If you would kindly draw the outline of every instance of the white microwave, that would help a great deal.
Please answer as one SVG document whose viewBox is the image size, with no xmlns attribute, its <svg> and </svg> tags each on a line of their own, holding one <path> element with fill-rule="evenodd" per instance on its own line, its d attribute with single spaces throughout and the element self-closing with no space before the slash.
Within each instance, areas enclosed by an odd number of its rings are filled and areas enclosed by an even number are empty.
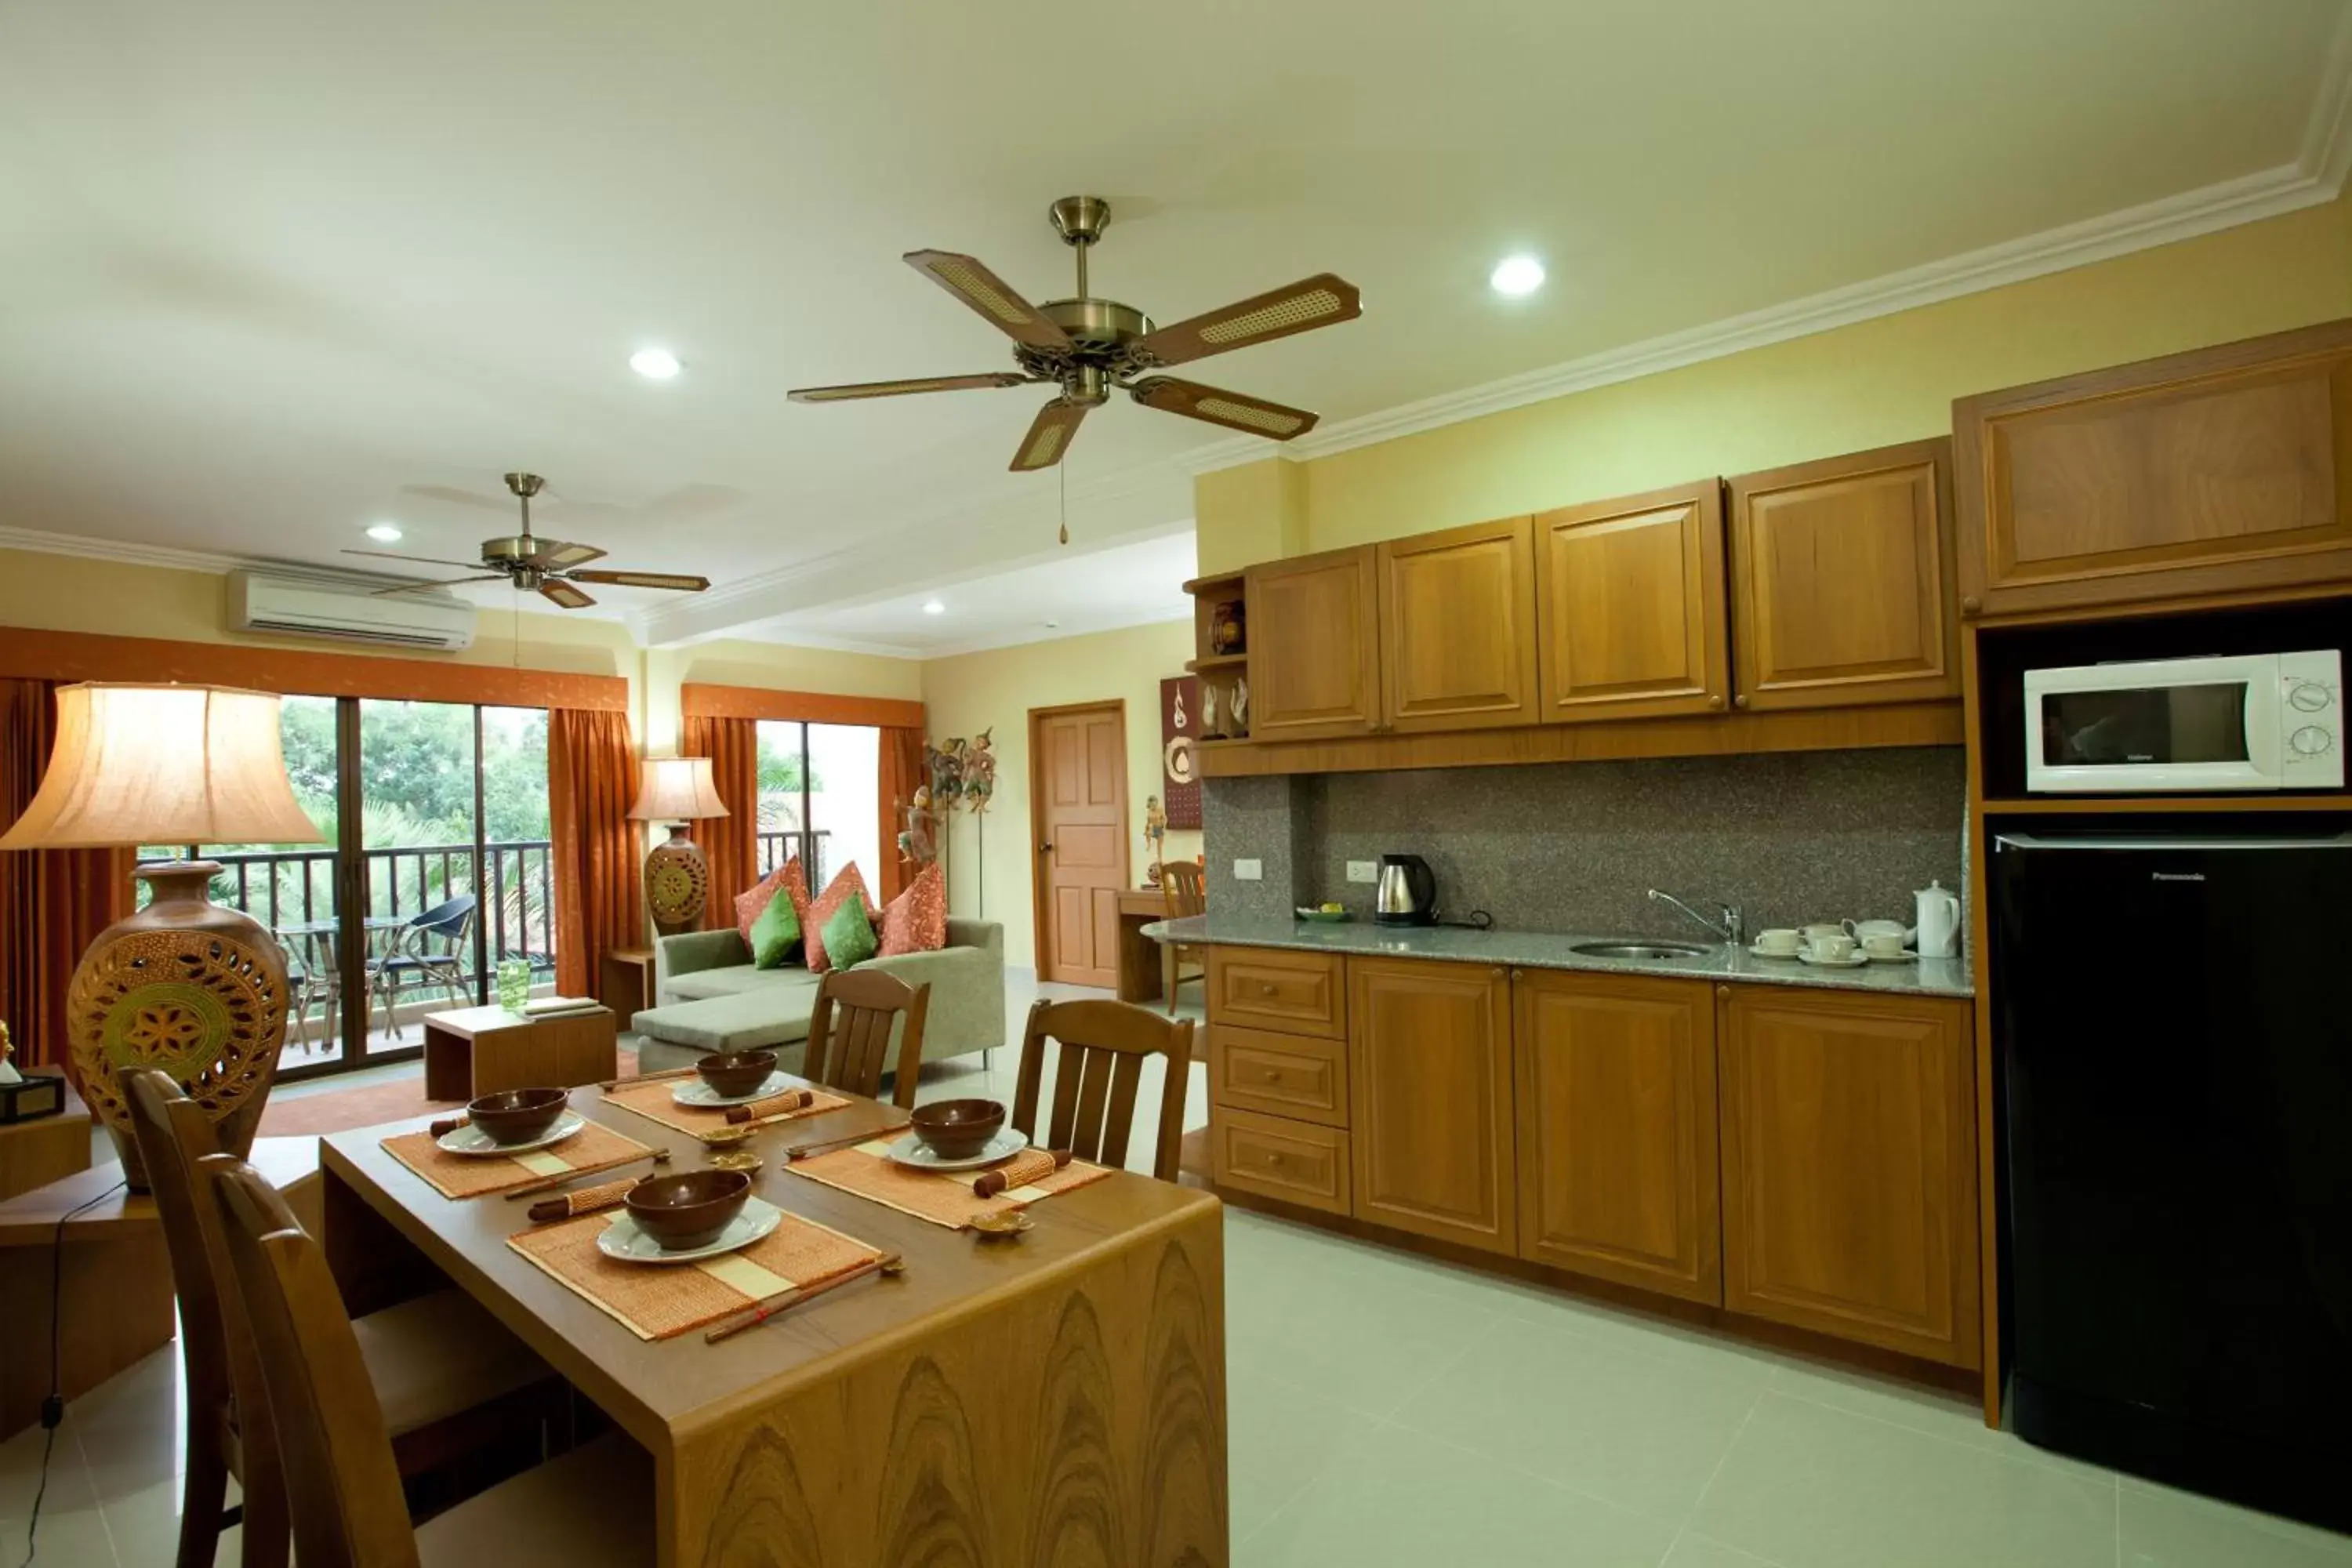
<svg viewBox="0 0 2352 1568">
<path fill-rule="evenodd" d="M 2341 788 L 2344 784 L 2345 721 L 2340 651 L 2322 650 L 2263 656 L 2213 657 L 2030 669 L 2024 675 L 2028 793 L 2147 793 Z"/>
</svg>

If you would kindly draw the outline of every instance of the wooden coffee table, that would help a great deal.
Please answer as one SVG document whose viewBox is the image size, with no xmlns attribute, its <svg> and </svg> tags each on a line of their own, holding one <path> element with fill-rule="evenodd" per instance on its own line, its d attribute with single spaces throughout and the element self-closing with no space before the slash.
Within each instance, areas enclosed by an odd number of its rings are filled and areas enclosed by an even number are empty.
<svg viewBox="0 0 2352 1568">
<path fill-rule="evenodd" d="M 501 1089 L 531 1087 L 572 1087 L 616 1077 L 616 1016 L 604 1006 L 531 1019 L 492 1005 L 431 1014 L 423 1020 L 426 1098 L 437 1100 L 469 1100 Z"/>
</svg>

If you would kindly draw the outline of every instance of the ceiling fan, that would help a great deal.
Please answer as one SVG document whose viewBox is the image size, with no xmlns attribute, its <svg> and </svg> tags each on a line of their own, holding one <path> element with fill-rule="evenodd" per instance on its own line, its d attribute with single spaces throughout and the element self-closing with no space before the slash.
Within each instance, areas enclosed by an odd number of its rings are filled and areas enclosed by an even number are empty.
<svg viewBox="0 0 2352 1568">
<path fill-rule="evenodd" d="M 576 585 L 581 583 L 699 592 L 709 588 L 709 579 L 698 575 L 610 570 L 580 570 L 584 564 L 606 554 L 593 546 L 535 537 L 530 527 L 530 500 L 541 491 L 545 481 L 536 474 L 510 472 L 503 479 L 521 507 L 521 529 L 519 534 L 483 541 L 479 563 L 464 563 L 376 551 L 346 549 L 343 553 L 479 571 L 481 574 L 436 583 L 407 583 L 376 591 L 381 595 L 484 582 L 508 581 L 518 590 L 535 591 L 563 609 L 585 608 L 597 601 Z"/>
<path fill-rule="evenodd" d="M 1359 289 L 1334 274 L 1319 274 L 1162 328 L 1132 306 L 1087 294 L 1087 253 L 1109 222 L 1110 207 L 1098 196 L 1070 196 L 1053 203 L 1049 216 L 1058 235 L 1076 250 L 1076 296 L 1033 306 L 972 257 L 929 249 L 908 252 L 902 259 L 949 290 L 1013 340 L 1017 371 L 805 388 L 788 393 L 795 402 L 832 402 L 930 392 L 1049 384 L 1061 389 L 1034 419 L 1009 468 L 1016 472 L 1045 468 L 1061 461 L 1085 415 L 1118 388 L 1146 406 L 1284 441 L 1313 428 L 1316 413 L 1151 372 L 1357 318 L 1361 312 Z"/>
</svg>

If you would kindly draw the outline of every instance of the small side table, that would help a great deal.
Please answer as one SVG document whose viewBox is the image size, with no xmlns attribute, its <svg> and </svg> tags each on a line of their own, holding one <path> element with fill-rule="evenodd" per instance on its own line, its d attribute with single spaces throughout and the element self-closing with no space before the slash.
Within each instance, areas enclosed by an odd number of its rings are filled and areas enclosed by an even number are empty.
<svg viewBox="0 0 2352 1568">
<path fill-rule="evenodd" d="M 628 1029 L 635 1013 L 654 1005 L 656 995 L 656 954 L 652 949 L 626 948 L 607 951 L 603 959 L 601 1000 L 615 1014 L 620 1029 Z"/>
<path fill-rule="evenodd" d="M 57 1114 L 0 1126 L 0 1202 L 43 1186 L 90 1167 L 91 1117 L 68 1081 L 63 1087 L 64 1109 Z M 47 1068 L 29 1069 L 25 1076 L 61 1076 Z"/>
<path fill-rule="evenodd" d="M 423 1022 L 426 1098 L 436 1100 L 469 1100 L 505 1089 L 547 1086 L 572 1087 L 616 1077 L 616 1022 L 613 1011 L 603 1006 L 561 1015 L 529 1019 L 494 1005 L 429 1014 Z"/>
</svg>

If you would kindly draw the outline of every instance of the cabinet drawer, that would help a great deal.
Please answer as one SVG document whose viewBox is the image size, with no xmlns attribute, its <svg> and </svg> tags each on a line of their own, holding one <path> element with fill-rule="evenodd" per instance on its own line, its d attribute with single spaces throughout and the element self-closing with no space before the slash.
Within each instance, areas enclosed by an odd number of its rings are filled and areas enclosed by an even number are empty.
<svg viewBox="0 0 2352 1568">
<path fill-rule="evenodd" d="M 1350 1212 L 1349 1134 L 1334 1129 L 1220 1107 L 1213 1113 L 1214 1180 L 1221 1184 L 1340 1215 Z"/>
<path fill-rule="evenodd" d="M 1349 1098 L 1343 1043 L 1227 1026 L 1214 1026 L 1210 1031 L 1210 1078 L 1214 1103 L 1344 1128 L 1347 1124 Z"/>
<path fill-rule="evenodd" d="M 1339 956 L 1252 949 L 1212 948 L 1210 952 L 1208 1001 L 1210 1021 L 1336 1039 L 1345 1037 L 1346 1017 L 1341 961 Z"/>
</svg>

